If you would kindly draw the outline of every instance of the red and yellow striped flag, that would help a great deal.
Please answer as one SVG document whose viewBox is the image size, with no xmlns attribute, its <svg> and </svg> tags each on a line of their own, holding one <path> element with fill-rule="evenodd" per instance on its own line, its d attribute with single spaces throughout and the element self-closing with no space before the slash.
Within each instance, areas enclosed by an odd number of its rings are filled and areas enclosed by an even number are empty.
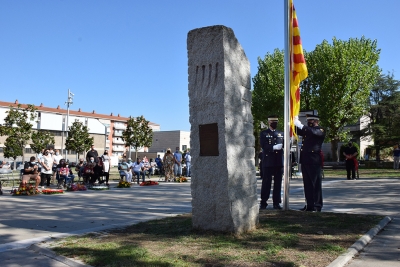
<svg viewBox="0 0 400 267">
<path fill-rule="evenodd" d="M 300 82 L 308 76 L 308 72 L 306 64 L 304 57 L 302 45 L 296 12 L 293 4 L 293 0 L 290 0 L 290 7 L 289 32 L 290 36 L 289 40 L 290 44 L 290 106 L 291 104 L 290 125 L 291 132 L 297 137 L 294 130 L 295 129 L 294 122 L 294 117 L 299 115 L 300 107 Z"/>
</svg>

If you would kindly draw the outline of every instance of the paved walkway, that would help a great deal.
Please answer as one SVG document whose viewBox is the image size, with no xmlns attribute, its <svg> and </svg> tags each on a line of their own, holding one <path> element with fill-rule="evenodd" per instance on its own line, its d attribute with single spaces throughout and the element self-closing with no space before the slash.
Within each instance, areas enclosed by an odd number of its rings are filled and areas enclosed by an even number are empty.
<svg viewBox="0 0 400 267">
<path fill-rule="evenodd" d="M 113 188 L 107 191 L 67 192 L 62 195 L 41 195 L 30 197 L 13 197 L 6 194 L 0 197 L 1 208 L 0 225 L 0 266 L 8 267 L 21 266 L 39 266 L 43 267 L 68 266 L 82 266 L 80 263 L 55 255 L 51 251 L 42 248 L 37 244 L 61 237 L 123 226 L 162 217 L 191 212 L 191 198 L 190 183 L 162 183 L 158 186 L 142 187 L 135 185 L 129 189 L 121 189 Z M 400 225 L 397 221 L 400 217 L 400 179 L 359 180 L 325 179 L 323 183 L 324 205 L 323 211 L 336 212 L 387 215 L 392 217 L 393 221 L 386 226 L 384 231 L 378 234 L 359 256 L 350 262 L 348 266 L 354 267 L 361 266 L 365 267 L 374 266 L 400 266 Z M 302 183 L 301 178 L 291 180 L 290 209 L 298 209 L 304 206 Z M 262 181 L 258 180 L 258 190 Z"/>
</svg>

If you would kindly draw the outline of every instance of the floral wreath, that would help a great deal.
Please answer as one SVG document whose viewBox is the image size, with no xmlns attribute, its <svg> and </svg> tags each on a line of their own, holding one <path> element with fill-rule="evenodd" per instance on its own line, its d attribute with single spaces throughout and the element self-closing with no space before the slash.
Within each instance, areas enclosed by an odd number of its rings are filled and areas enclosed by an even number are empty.
<svg viewBox="0 0 400 267">
<path fill-rule="evenodd" d="M 144 181 L 146 182 L 142 182 L 141 181 L 140 186 L 145 186 L 158 185 L 159 183 L 155 181 Z"/>
<path fill-rule="evenodd" d="M 43 194 L 48 195 L 57 194 L 61 194 L 65 192 L 61 189 L 43 189 L 42 192 Z"/>
<path fill-rule="evenodd" d="M 175 178 L 175 182 L 179 182 L 180 183 L 184 182 L 188 182 L 187 178 L 182 176 L 180 177 Z"/>
<path fill-rule="evenodd" d="M 130 183 L 126 181 L 122 181 L 122 180 L 118 183 L 117 188 L 129 188 L 131 187 L 131 183 Z"/>
</svg>

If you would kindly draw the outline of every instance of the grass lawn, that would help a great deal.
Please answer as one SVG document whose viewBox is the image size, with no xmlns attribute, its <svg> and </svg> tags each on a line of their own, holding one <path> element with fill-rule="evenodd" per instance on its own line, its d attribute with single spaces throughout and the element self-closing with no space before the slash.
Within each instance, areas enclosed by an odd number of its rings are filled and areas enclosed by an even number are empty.
<svg viewBox="0 0 400 267">
<path fill-rule="evenodd" d="M 359 175 L 360 179 L 371 178 L 400 178 L 400 170 L 386 169 L 366 169 L 360 168 L 359 171 Z M 324 172 L 325 178 L 345 178 L 347 177 L 346 170 L 344 169 L 338 169 L 334 170 L 330 169 L 324 169 Z"/>
<path fill-rule="evenodd" d="M 219 233 L 193 230 L 191 226 L 191 214 L 140 223 L 126 228 L 80 236 L 67 238 L 52 244 L 51 248 L 58 253 L 71 258 L 77 258 L 92 266 L 309 266 L 326 266 L 344 252 L 357 240 L 379 222 L 384 217 L 363 215 L 324 213 L 309 213 L 297 211 L 274 211 L 266 210 L 260 212 L 259 225 L 256 230 L 239 236 Z"/>
</svg>

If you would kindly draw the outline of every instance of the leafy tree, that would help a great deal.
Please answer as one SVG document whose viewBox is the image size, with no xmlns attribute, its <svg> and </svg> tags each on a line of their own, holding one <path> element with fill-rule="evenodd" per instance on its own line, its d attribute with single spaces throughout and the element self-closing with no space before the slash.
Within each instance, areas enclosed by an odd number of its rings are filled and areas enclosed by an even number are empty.
<svg viewBox="0 0 400 267">
<path fill-rule="evenodd" d="M 6 112 L 8 114 L 4 120 L 4 124 L 0 125 L 0 136 L 8 136 L 5 142 L 4 155 L 6 157 L 14 159 L 14 164 L 17 157 L 21 155 L 24 161 L 24 151 L 25 147 L 30 139 L 33 127 L 33 123 L 37 116 L 35 111 L 36 111 L 35 105 L 28 105 L 23 110 L 19 104 L 16 108 L 10 106 L 10 110 Z"/>
<path fill-rule="evenodd" d="M 41 130 L 37 130 L 39 131 L 32 132 L 31 137 L 31 141 L 32 143 L 30 144 L 31 150 L 32 148 L 35 153 L 39 153 L 44 149 L 48 147 L 48 145 L 51 145 L 55 143 L 55 141 L 54 137 L 50 132 Z"/>
<path fill-rule="evenodd" d="M 309 98 L 312 109 L 318 110 L 321 122 L 327 131 L 326 140 L 331 142 L 332 156 L 333 161 L 338 161 L 338 143 L 348 138 L 343 130 L 344 126 L 355 123 L 365 113 L 368 108 L 368 98 L 371 90 L 380 72 L 378 65 L 380 51 L 377 47 L 377 41 L 362 37 L 361 39 L 351 38 L 347 41 L 344 41 L 334 38 L 331 45 L 325 40 L 311 52 L 306 54 L 307 67 L 309 74 L 306 85 L 308 90 L 302 90 L 302 96 Z"/>
<path fill-rule="evenodd" d="M 252 107 L 252 111 L 254 123 L 254 132 L 256 143 L 255 147 L 258 152 L 260 149 L 259 138 L 262 122 L 266 125 L 268 116 L 273 114 L 277 116 L 281 122 L 283 121 L 284 113 L 284 53 L 282 50 L 275 49 L 272 54 L 268 53 L 267 54 L 264 59 L 258 58 L 258 72 L 253 78 Z"/>
<path fill-rule="evenodd" d="M 78 157 L 80 153 L 83 153 L 90 149 L 91 145 L 93 144 L 94 138 L 90 136 L 88 127 L 78 120 L 75 120 L 71 126 L 69 126 L 69 131 L 68 136 L 65 143 L 66 149 L 72 151 L 76 151 Z"/>
<path fill-rule="evenodd" d="M 375 144 L 376 154 L 378 161 L 380 158 L 380 150 L 386 148 L 390 147 L 400 142 L 400 81 L 395 79 L 393 75 L 389 73 L 385 75 L 381 74 L 378 78 L 370 93 L 369 102 L 369 113 L 368 111 L 369 122 L 361 132 L 361 138 L 372 138 Z"/>
<path fill-rule="evenodd" d="M 137 158 L 137 152 L 138 148 L 145 147 L 150 147 L 152 144 L 153 131 L 149 126 L 149 121 L 145 120 L 146 119 L 142 116 L 135 118 L 131 118 L 127 121 L 127 125 L 126 129 L 122 133 L 122 138 L 125 142 L 125 146 L 129 147 L 133 146 L 135 149 L 135 158 Z"/>
</svg>

